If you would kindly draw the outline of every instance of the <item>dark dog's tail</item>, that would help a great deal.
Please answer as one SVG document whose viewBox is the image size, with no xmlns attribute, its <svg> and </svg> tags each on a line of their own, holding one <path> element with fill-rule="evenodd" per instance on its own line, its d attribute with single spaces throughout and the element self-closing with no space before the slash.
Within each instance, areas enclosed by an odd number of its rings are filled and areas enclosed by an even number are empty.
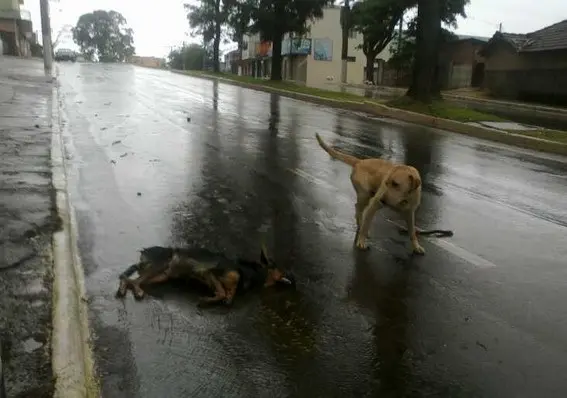
<svg viewBox="0 0 567 398">
<path fill-rule="evenodd" d="M 434 236 L 439 238 L 446 237 L 452 237 L 455 233 L 451 230 L 445 230 L 439 229 L 423 230 L 416 227 L 416 234 L 420 236 Z M 403 235 L 407 235 L 409 232 L 407 228 L 389 219 L 385 219 L 390 223 L 395 225 L 398 229 L 399 234 Z"/>
<path fill-rule="evenodd" d="M 315 135 L 318 142 L 321 147 L 333 158 L 343 162 L 351 166 L 353 166 L 361 160 L 354 156 L 346 154 L 332 148 L 325 143 L 317 132 Z"/>
<path fill-rule="evenodd" d="M 451 230 L 431 229 L 433 230 L 416 230 L 416 234 L 420 236 L 433 236 L 441 238 L 444 237 L 452 237 L 455 233 Z M 398 232 L 402 235 L 406 235 L 408 234 L 408 230 L 404 227 L 400 227 Z"/>
</svg>

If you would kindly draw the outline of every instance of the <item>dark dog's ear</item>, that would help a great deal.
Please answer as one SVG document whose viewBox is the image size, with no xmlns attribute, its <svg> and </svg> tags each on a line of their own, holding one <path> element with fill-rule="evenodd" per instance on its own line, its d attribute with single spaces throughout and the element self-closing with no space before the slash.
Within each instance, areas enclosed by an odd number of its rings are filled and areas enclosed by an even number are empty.
<svg viewBox="0 0 567 398">
<path fill-rule="evenodd" d="M 421 186 L 421 179 L 417 176 L 410 174 L 409 177 L 411 191 L 413 191 L 417 189 Z"/>
<path fill-rule="evenodd" d="M 260 256 L 260 264 L 264 267 L 265 267 L 269 266 L 271 262 L 267 252 L 267 250 L 264 244 L 262 244 Z"/>
</svg>

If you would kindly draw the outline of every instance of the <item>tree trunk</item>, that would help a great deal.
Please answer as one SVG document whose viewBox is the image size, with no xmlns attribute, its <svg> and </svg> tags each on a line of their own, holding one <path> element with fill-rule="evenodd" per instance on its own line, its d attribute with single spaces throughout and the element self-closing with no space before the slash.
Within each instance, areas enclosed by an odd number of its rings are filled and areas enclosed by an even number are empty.
<svg viewBox="0 0 567 398">
<path fill-rule="evenodd" d="M 272 44 L 271 74 L 271 80 L 276 81 L 282 81 L 282 58 L 281 51 L 282 47 L 283 33 L 279 32 L 274 32 Z"/>
<path fill-rule="evenodd" d="M 417 32 L 416 37 L 416 52 L 413 70 L 412 82 L 406 95 L 420 102 L 430 103 L 438 86 L 435 81 L 438 60 L 437 55 L 441 30 L 440 0 L 418 0 Z"/>
<path fill-rule="evenodd" d="M 370 81 L 374 83 L 374 62 L 377 54 L 372 53 L 368 53 L 367 55 L 366 53 L 366 75 L 365 79 L 366 81 Z"/>
<path fill-rule="evenodd" d="M 213 43 L 213 71 L 216 73 L 220 72 L 220 25 L 217 25 L 216 31 L 217 29 L 218 33 L 218 37 L 216 33 L 215 32 L 215 37 Z"/>
<path fill-rule="evenodd" d="M 243 51 L 243 44 L 244 40 L 243 35 L 239 35 L 238 40 L 238 47 L 239 61 L 243 60 L 242 59 Z"/>
<path fill-rule="evenodd" d="M 220 0 L 215 0 L 215 30 L 213 42 L 213 71 L 216 73 L 220 72 L 220 52 L 221 32 L 220 9 Z"/>
</svg>

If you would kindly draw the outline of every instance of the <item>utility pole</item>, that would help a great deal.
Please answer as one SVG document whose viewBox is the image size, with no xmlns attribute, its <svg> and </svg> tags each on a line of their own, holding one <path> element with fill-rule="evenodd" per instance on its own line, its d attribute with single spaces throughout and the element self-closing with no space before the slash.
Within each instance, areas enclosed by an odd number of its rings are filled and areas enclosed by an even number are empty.
<svg viewBox="0 0 567 398">
<path fill-rule="evenodd" d="M 342 49 L 341 58 L 342 62 L 341 69 L 341 83 L 345 84 L 347 80 L 348 56 L 348 44 L 349 34 L 351 26 L 350 7 L 350 0 L 345 0 L 344 5 L 341 10 L 340 20 L 342 27 Z"/>
<path fill-rule="evenodd" d="M 53 62 L 53 52 L 51 36 L 51 28 L 49 10 L 49 0 L 40 0 L 40 9 L 42 29 L 43 52 L 44 66 L 45 71 L 51 71 Z"/>
<path fill-rule="evenodd" d="M 499 23 L 499 32 L 502 32 L 502 23 Z"/>
</svg>

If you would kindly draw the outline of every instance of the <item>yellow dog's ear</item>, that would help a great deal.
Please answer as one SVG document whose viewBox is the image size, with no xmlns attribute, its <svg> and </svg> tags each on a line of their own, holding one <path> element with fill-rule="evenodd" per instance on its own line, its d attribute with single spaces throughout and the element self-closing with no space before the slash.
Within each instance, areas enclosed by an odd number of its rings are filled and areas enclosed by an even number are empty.
<svg viewBox="0 0 567 398">
<path fill-rule="evenodd" d="M 420 179 L 419 175 L 409 174 L 409 179 L 410 183 L 411 191 L 413 191 L 417 189 L 421 186 L 421 177 Z"/>
<path fill-rule="evenodd" d="M 260 260 L 260 264 L 265 267 L 269 265 L 271 261 L 270 262 L 270 257 L 268 256 L 268 252 L 266 247 L 265 244 L 262 244 L 261 247 Z"/>
</svg>

